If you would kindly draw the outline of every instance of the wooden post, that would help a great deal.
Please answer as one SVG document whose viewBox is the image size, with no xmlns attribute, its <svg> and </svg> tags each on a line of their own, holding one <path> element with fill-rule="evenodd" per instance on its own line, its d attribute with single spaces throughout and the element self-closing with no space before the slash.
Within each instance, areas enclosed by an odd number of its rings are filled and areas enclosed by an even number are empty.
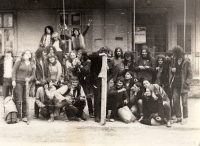
<svg viewBox="0 0 200 146">
<path fill-rule="evenodd" d="M 26 96 L 25 94 L 26 98 L 26 111 L 27 121 L 27 125 L 31 124 L 30 123 L 30 119 L 29 108 L 29 81 L 26 81 Z"/>
<path fill-rule="evenodd" d="M 102 80 L 102 83 L 101 86 L 102 84 L 101 88 L 102 86 L 101 91 L 101 124 L 104 125 L 106 124 L 106 110 L 107 94 L 107 56 L 105 55 L 103 56 L 102 57 L 102 66 L 101 71 L 99 75 L 100 78 L 101 76 Z"/>
</svg>

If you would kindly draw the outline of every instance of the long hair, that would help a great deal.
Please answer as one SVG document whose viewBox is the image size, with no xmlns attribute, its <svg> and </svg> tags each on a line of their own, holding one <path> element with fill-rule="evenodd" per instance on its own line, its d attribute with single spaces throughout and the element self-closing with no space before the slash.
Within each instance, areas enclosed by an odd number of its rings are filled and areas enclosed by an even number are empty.
<svg viewBox="0 0 200 146">
<path fill-rule="evenodd" d="M 49 52 L 50 54 L 51 48 L 52 48 L 54 52 L 55 55 L 57 55 L 57 51 L 55 47 L 52 45 L 50 45 L 45 48 L 48 56 Z"/>
<path fill-rule="evenodd" d="M 35 53 L 36 58 L 42 58 L 43 54 L 42 53 L 47 50 L 43 47 L 39 47 Z"/>
<path fill-rule="evenodd" d="M 84 60 L 82 61 L 87 61 L 88 57 L 87 52 L 86 51 L 82 51 L 82 57 L 80 57 Z"/>
<path fill-rule="evenodd" d="M 48 28 L 50 31 L 51 36 L 52 35 L 54 31 L 52 26 L 46 26 L 44 29 L 44 34 L 46 35 L 47 34 L 46 29 Z"/>
<path fill-rule="evenodd" d="M 151 60 L 150 50 L 149 49 L 147 45 L 143 45 L 142 48 L 139 53 L 140 53 L 140 57 L 142 58 L 142 51 L 145 50 L 146 50 L 147 54 L 147 59 Z"/>
<path fill-rule="evenodd" d="M 128 62 L 126 58 L 126 57 L 130 56 L 131 58 L 131 62 L 135 61 L 134 60 L 134 57 L 132 52 L 130 51 L 126 51 L 124 54 L 124 63 L 126 64 Z"/>
<path fill-rule="evenodd" d="M 25 53 L 28 51 L 29 53 L 30 51 L 31 57 L 30 59 L 29 57 L 29 61 L 32 63 L 34 63 L 33 53 L 29 50 L 25 50 L 21 55 L 21 61 L 24 61 L 24 57 L 23 59 Z"/>
<path fill-rule="evenodd" d="M 166 59 L 164 55 L 158 55 L 156 59 L 156 66 L 158 66 L 159 65 L 158 60 L 161 59 L 163 60 L 163 66 L 165 63 Z"/>
<path fill-rule="evenodd" d="M 117 47 L 114 52 L 115 58 L 116 59 L 118 59 L 117 50 L 120 50 L 121 54 L 121 58 L 123 58 L 123 52 L 122 48 L 118 47 Z"/>
<path fill-rule="evenodd" d="M 72 61 L 71 54 L 73 53 L 77 56 L 75 51 L 70 51 L 68 59 L 70 63 L 71 62 L 72 63 L 73 59 Z"/>
<path fill-rule="evenodd" d="M 173 53 L 175 58 L 177 59 L 182 58 L 184 58 L 184 52 L 182 48 L 180 47 L 182 46 L 175 46 L 172 50 Z"/>
</svg>

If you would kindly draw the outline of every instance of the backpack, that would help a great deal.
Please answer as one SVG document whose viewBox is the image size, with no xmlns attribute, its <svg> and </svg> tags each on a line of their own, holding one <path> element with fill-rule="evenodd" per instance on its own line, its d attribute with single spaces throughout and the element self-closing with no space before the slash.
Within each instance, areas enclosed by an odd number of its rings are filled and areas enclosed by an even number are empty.
<svg viewBox="0 0 200 146">
<path fill-rule="evenodd" d="M 17 111 L 15 103 L 14 104 L 13 97 L 11 96 L 7 96 L 9 97 L 6 97 L 4 101 L 5 115 L 5 120 L 7 124 L 13 124 L 18 122 L 17 115 Z"/>
</svg>

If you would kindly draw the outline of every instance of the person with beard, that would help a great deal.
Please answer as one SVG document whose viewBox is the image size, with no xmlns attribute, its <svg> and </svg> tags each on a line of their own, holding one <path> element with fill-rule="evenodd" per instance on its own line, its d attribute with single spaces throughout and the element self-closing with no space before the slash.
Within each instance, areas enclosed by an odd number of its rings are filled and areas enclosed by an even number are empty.
<svg viewBox="0 0 200 146">
<path fill-rule="evenodd" d="M 137 76 L 139 80 L 140 81 L 142 82 L 144 80 L 148 80 L 151 84 L 153 81 L 153 76 L 155 69 L 155 60 L 154 58 L 150 56 L 150 53 L 147 46 L 145 45 L 144 45 L 141 50 L 140 55 L 140 56 L 137 61 L 136 64 L 135 71 L 137 72 Z"/>
<path fill-rule="evenodd" d="M 77 77 L 72 77 L 70 81 L 71 81 L 71 85 L 64 85 L 55 91 L 55 104 L 56 108 L 55 109 L 54 115 L 58 116 L 59 112 L 58 114 L 59 108 L 65 109 L 64 110 L 64 121 L 66 122 L 70 121 L 68 120 L 68 116 L 71 117 L 76 116 L 76 119 L 80 122 L 84 122 L 82 121 L 86 120 L 83 116 L 83 110 L 86 104 L 85 94 L 83 90 L 83 88 L 79 83 L 79 81 Z"/>
<path fill-rule="evenodd" d="M 174 72 L 174 79 L 172 82 L 173 100 L 174 105 L 173 107 L 175 112 L 176 118 L 175 116 L 174 122 L 181 122 L 181 124 L 185 124 L 187 123 L 188 113 L 188 93 L 190 89 L 190 85 L 192 80 L 193 75 L 192 74 L 191 64 L 189 60 L 184 57 L 184 53 L 182 48 L 179 46 L 175 46 L 172 51 L 174 55 L 174 61 L 175 59 L 174 66 L 172 69 L 173 74 Z M 182 106 L 182 113 L 181 110 L 181 104 Z M 179 99 L 182 98 L 182 100 Z M 183 120 L 182 118 L 183 115 Z"/>
<path fill-rule="evenodd" d="M 114 56 L 115 54 L 114 59 L 114 63 L 117 68 L 118 68 L 119 72 L 118 71 L 118 76 L 124 76 L 122 74 L 124 70 L 123 60 L 124 62 L 123 56 L 123 52 L 122 48 L 118 47 L 117 47 L 114 52 Z"/>
<path fill-rule="evenodd" d="M 129 99 L 126 89 L 124 87 L 125 81 L 123 77 L 118 77 L 116 81 L 114 86 L 108 91 L 107 105 L 107 109 L 112 111 L 111 112 L 109 119 L 110 118 L 109 120 L 110 122 L 114 122 L 116 118 L 117 112 L 118 109 L 128 104 Z"/>
<path fill-rule="evenodd" d="M 101 102 L 101 83 L 102 79 L 99 75 L 101 70 L 102 64 L 102 57 L 103 55 L 107 55 L 108 56 L 107 65 L 107 81 L 108 83 L 111 79 L 114 81 L 116 80 L 117 72 L 117 70 L 114 64 L 112 57 L 112 51 L 106 46 L 99 48 L 99 51 L 93 53 L 89 55 L 89 59 L 91 60 L 91 69 L 90 67 L 91 82 L 93 86 L 94 100 L 94 112 L 95 122 L 100 122 Z"/>
</svg>

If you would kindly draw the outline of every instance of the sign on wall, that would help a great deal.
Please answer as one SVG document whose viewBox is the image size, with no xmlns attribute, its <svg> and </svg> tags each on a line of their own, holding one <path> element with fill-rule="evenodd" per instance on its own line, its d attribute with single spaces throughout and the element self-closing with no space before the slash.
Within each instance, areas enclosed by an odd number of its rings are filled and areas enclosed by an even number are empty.
<svg viewBox="0 0 200 146">
<path fill-rule="evenodd" d="M 142 44 L 146 43 L 146 27 L 136 27 L 135 30 L 135 44 Z"/>
</svg>

